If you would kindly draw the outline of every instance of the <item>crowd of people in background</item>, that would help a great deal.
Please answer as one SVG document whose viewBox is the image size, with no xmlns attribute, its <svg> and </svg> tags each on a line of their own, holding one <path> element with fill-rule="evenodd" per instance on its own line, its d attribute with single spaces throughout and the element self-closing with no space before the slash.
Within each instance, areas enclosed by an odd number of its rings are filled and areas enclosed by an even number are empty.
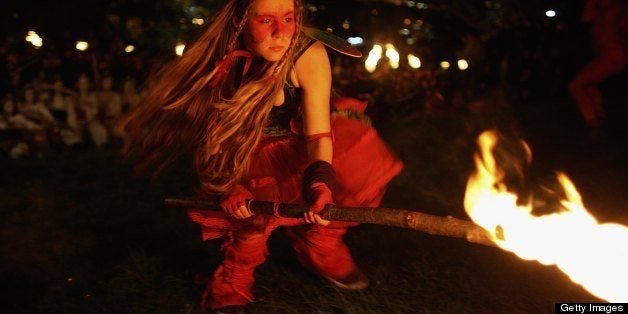
<svg viewBox="0 0 628 314">
<path fill-rule="evenodd" d="M 333 84 L 338 93 L 368 101 L 367 113 L 376 121 L 388 121 L 419 114 L 442 116 L 469 109 L 465 105 L 500 88 L 512 99 L 524 100 L 532 95 L 568 92 L 568 83 L 592 54 L 585 36 L 581 36 L 588 26 L 583 23 L 570 25 L 563 22 L 554 23 L 548 20 L 547 25 L 479 32 L 471 30 L 460 36 L 460 44 L 446 52 L 452 65 L 448 70 L 440 67 L 438 56 L 442 51 L 430 51 L 430 47 L 421 47 L 433 60 L 425 60 L 420 69 L 414 69 L 405 64 L 395 70 L 383 58 L 373 73 L 369 73 L 364 67 L 364 58 L 351 58 L 330 53 L 333 69 Z M 103 51 L 79 51 L 70 46 L 66 49 L 36 49 L 26 46 L 14 50 L 15 44 L 0 43 L 0 154 L 14 158 L 31 155 L 36 156 L 57 150 L 92 148 L 99 149 L 119 143 L 123 134 L 116 133 L 114 126 L 117 120 L 141 99 L 142 89 L 152 68 L 163 61 L 164 56 L 148 56 L 135 53 L 107 53 Z M 464 71 L 456 69 L 455 58 L 465 59 L 470 67 Z M 360 48 L 367 55 L 369 46 Z"/>
<path fill-rule="evenodd" d="M 148 61 L 124 55 L 99 55 L 69 51 L 60 55 L 29 50 L 25 55 L 5 50 L 1 53 L 4 60 L 0 96 L 0 154 L 12 158 L 27 156 L 42 156 L 51 152 L 81 149 L 98 149 L 117 146 L 124 135 L 116 131 L 115 125 L 119 118 L 133 108 L 142 97 L 143 87 L 150 72 L 151 65 L 160 61 Z M 368 113 L 375 119 L 392 119 L 421 109 L 426 99 L 437 99 L 442 96 L 438 92 L 440 83 L 445 82 L 445 71 L 433 67 L 424 67 L 420 69 L 401 68 L 393 70 L 382 61 L 376 73 L 367 73 L 362 60 L 329 54 L 334 61 L 334 85 L 337 92 L 368 101 Z"/>
<path fill-rule="evenodd" d="M 42 75 L 27 83 L 14 93 L 7 93 L 2 99 L 2 110 L 0 114 L 0 148 L 4 154 L 12 158 L 18 158 L 24 156 L 41 156 L 47 152 L 86 148 L 101 149 L 108 145 L 118 145 L 123 136 L 115 127 L 118 119 L 140 101 L 142 91 L 137 88 L 138 83 L 135 77 L 127 76 L 118 82 L 110 75 L 106 73 L 96 81 L 95 78 L 85 73 L 77 73 L 74 84 L 68 87 L 60 77 L 49 79 Z"/>
<path fill-rule="evenodd" d="M 4 89 L 0 94 L 3 109 L 0 115 L 0 149 L 4 155 L 14 158 L 25 156 L 36 156 L 59 150 L 94 148 L 98 149 L 119 144 L 123 135 L 115 132 L 115 122 L 141 99 L 142 88 L 150 71 L 150 62 L 136 58 L 109 55 L 97 56 L 87 53 L 69 52 L 62 56 L 46 54 L 37 58 L 7 53 L 4 54 L 6 71 Z M 465 46 L 458 54 L 473 63 L 469 70 L 443 69 L 437 64 L 427 64 L 416 70 L 407 66 L 393 69 L 383 59 L 374 73 L 367 72 L 362 59 L 345 57 L 331 53 L 335 89 L 338 93 L 368 101 L 367 113 L 376 121 L 391 120 L 418 113 L 424 113 L 434 116 L 443 116 L 458 110 L 484 89 L 500 80 L 486 78 L 500 76 L 498 67 L 504 67 L 504 62 L 500 60 L 481 60 L 492 57 L 485 41 L 480 43 L 480 50 L 474 52 L 475 56 L 470 55 L 468 46 L 479 46 L 477 40 Z M 519 85 L 526 80 L 522 73 L 515 79 Z M 513 80 L 502 77 L 502 81 Z M 37 62 L 29 64 L 34 58 Z"/>
<path fill-rule="evenodd" d="M 94 49 L 90 51 L 80 51 L 74 47 L 68 46 L 64 48 L 51 43 L 41 48 L 30 46 L 28 42 L 18 43 L 9 40 L 0 43 L 0 125 L 0 157 L 17 158 L 26 156 L 41 157 L 51 153 L 74 150 L 99 149 L 118 146 L 121 142 L 123 134 L 114 130 L 118 119 L 141 100 L 142 88 L 151 67 L 152 57 L 138 54 L 124 53 L 115 53 L 106 49 Z"/>
</svg>

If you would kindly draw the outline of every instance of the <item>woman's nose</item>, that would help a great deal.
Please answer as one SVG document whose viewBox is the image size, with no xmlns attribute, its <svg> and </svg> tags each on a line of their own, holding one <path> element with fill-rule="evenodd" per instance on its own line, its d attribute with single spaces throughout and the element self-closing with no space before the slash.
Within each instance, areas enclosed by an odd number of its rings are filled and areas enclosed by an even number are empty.
<svg viewBox="0 0 628 314">
<path fill-rule="evenodd" d="M 280 22 L 275 24 L 274 37 L 288 36 L 292 25 L 288 23 L 287 23 Z"/>
</svg>

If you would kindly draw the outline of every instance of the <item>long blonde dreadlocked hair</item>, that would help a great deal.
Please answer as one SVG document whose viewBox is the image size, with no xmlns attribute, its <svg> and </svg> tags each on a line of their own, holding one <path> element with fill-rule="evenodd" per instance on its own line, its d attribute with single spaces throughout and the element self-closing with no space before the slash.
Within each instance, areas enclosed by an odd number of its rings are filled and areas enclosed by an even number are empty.
<svg viewBox="0 0 628 314">
<path fill-rule="evenodd" d="M 179 157 L 192 152 L 194 168 L 198 171 L 201 188 L 205 191 L 224 192 L 240 182 L 248 169 L 250 157 L 261 136 L 273 103 L 273 98 L 283 87 L 294 62 L 293 58 L 295 49 L 302 39 L 299 31 L 302 21 L 300 0 L 294 0 L 296 30 L 289 49 L 278 62 L 256 61 L 245 78 L 236 70 L 242 68 L 242 61 L 235 60 L 226 75 L 216 84 L 209 84 L 221 73 L 218 64 L 235 49 L 243 45 L 240 36 L 250 14 L 253 0 L 228 0 L 218 12 L 211 24 L 195 42 L 188 47 L 182 57 L 172 61 L 158 72 L 149 92 L 137 108 L 124 118 L 119 128 L 127 134 L 123 149 L 124 155 L 136 160 L 136 171 L 143 171 L 154 167 L 157 174 Z"/>
</svg>

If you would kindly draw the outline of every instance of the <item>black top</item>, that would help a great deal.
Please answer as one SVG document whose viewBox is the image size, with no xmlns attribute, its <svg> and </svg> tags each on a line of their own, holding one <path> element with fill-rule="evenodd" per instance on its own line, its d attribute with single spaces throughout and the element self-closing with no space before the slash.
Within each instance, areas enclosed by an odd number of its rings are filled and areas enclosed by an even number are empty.
<svg viewBox="0 0 628 314">
<path fill-rule="evenodd" d="M 273 107 L 270 112 L 266 125 L 263 131 L 265 135 L 272 136 L 283 136 L 291 134 L 290 122 L 292 119 L 297 117 L 298 110 L 301 102 L 302 89 L 288 84 L 284 87 L 284 102 L 282 105 Z"/>
<path fill-rule="evenodd" d="M 297 117 L 302 98 L 302 89 L 291 84 L 288 79 L 283 91 L 284 91 L 284 102 L 281 106 L 276 106 L 272 108 L 268 118 L 267 123 L 263 131 L 265 136 L 285 136 L 291 134 L 291 130 L 290 123 L 292 119 Z M 298 60 L 302 53 L 315 42 L 311 40 L 304 45 L 297 54 L 295 60 Z"/>
</svg>

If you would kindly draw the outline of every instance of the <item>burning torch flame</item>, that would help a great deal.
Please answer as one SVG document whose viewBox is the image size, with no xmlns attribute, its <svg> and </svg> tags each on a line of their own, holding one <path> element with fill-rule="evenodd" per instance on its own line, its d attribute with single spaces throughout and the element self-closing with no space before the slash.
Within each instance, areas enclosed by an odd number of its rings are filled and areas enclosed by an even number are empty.
<svg viewBox="0 0 628 314">
<path fill-rule="evenodd" d="M 365 62 L 365 66 L 368 72 L 370 73 L 374 72 L 380 59 L 381 59 L 383 50 L 381 46 L 376 44 L 375 44 L 369 54 Z"/>
<path fill-rule="evenodd" d="M 562 172 L 557 175 L 567 198 L 560 201 L 566 211 L 540 216 L 531 215 L 532 207 L 517 205 L 517 196 L 509 192 L 502 181 L 503 173 L 497 166 L 492 151 L 497 142 L 497 135 L 493 132 L 484 132 L 478 139 L 481 153 L 474 156 L 477 171 L 469 178 L 464 202 L 465 208 L 472 220 L 490 233 L 494 242 L 502 248 L 509 251 L 526 260 L 535 260 L 546 265 L 555 265 L 575 282 L 581 285 L 593 295 L 611 302 L 628 302 L 628 227 L 614 223 L 600 223 L 585 209 L 580 196 L 572 182 Z"/>
<path fill-rule="evenodd" d="M 386 44 L 386 49 L 385 54 L 389 61 L 391 68 L 396 69 L 399 67 L 399 63 L 400 57 L 399 53 L 395 49 L 394 45 L 390 44 Z"/>
</svg>

